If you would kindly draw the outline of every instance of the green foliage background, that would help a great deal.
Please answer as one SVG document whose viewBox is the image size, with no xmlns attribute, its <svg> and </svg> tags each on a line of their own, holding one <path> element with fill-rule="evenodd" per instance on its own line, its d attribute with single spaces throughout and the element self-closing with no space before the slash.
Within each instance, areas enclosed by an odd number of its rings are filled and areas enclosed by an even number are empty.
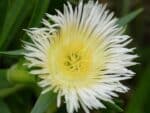
<svg viewBox="0 0 150 113">
<path fill-rule="evenodd" d="M 42 26 L 41 22 L 43 17 L 45 19 L 45 13 L 49 13 L 54 14 L 56 13 L 54 9 L 58 9 L 62 10 L 64 2 L 65 4 L 67 0 L 0 0 L 0 113 L 66 113 L 65 106 L 66 105 L 62 105 L 59 109 L 56 106 L 56 95 L 51 92 L 46 93 L 48 94 L 40 95 L 41 90 L 36 84 L 36 78 L 33 77 L 28 73 L 26 68 L 22 66 L 23 58 L 22 60 L 21 40 L 28 40 L 27 36 L 23 30 L 32 27 L 38 27 Z M 120 98 L 113 99 L 117 105 L 113 105 L 109 103 L 105 103 L 109 109 L 105 109 L 94 110 L 90 112 L 93 113 L 150 113 L 149 107 L 150 103 L 150 59 L 150 38 L 149 40 L 150 32 L 150 1 L 148 0 L 99 0 L 99 2 L 108 3 L 108 8 L 115 12 L 116 16 L 122 18 L 118 23 L 121 25 L 128 24 L 126 33 L 133 37 L 133 42 L 129 46 L 133 47 L 137 47 L 136 51 L 140 57 L 136 60 L 141 64 L 131 68 L 137 73 L 135 77 L 131 80 L 125 82 L 123 83 L 127 85 L 132 89 L 126 94 L 120 95 Z M 75 5 L 80 0 L 69 0 Z M 84 113 L 81 109 L 78 113 Z M 144 9 L 143 13 L 141 8 Z"/>
</svg>

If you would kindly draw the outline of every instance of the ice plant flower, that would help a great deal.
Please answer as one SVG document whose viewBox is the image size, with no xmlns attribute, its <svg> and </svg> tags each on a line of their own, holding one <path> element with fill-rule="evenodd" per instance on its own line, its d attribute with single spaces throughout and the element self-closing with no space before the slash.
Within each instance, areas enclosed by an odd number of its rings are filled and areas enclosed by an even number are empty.
<svg viewBox="0 0 150 113">
<path fill-rule="evenodd" d="M 65 102 L 68 113 L 73 113 L 74 111 L 78 111 L 79 107 L 82 107 L 86 113 L 89 113 L 89 110 L 95 108 L 95 109 L 102 108 L 106 108 L 102 101 L 105 101 L 113 103 L 113 97 L 118 97 L 118 92 L 123 93 L 127 92 L 128 88 L 121 83 L 122 80 L 130 79 L 135 73 L 128 69 L 128 67 L 137 64 L 132 60 L 138 56 L 132 53 L 135 48 L 128 48 L 125 46 L 133 40 L 127 35 L 123 35 L 123 28 L 119 27 L 117 23 L 118 19 L 114 17 L 114 14 L 109 12 L 109 10 L 106 10 L 106 5 L 99 4 L 98 2 L 93 2 L 91 1 L 86 4 L 80 2 L 77 7 L 73 8 L 70 3 L 65 4 L 63 13 L 56 9 L 58 15 L 53 15 L 47 14 L 48 20 L 43 20 L 44 27 L 38 28 L 33 28 L 26 30 L 28 34 L 31 38 L 32 42 L 24 42 L 24 47 L 26 52 L 24 53 L 25 57 L 28 62 L 28 67 L 31 68 L 31 73 L 36 75 L 42 80 L 38 83 L 43 89 L 43 93 L 51 90 L 57 93 L 57 106 L 59 107 L 61 103 L 61 97 L 64 97 Z"/>
</svg>

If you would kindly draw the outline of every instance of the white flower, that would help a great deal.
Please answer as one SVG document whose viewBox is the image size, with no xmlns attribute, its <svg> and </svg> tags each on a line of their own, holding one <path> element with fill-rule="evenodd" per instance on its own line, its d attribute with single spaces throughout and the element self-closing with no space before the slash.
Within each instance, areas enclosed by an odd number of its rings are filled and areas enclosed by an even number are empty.
<svg viewBox="0 0 150 113">
<path fill-rule="evenodd" d="M 57 104 L 59 108 L 61 101 L 61 97 L 64 96 L 65 101 L 67 108 L 68 113 L 72 113 L 78 110 L 80 106 L 84 109 L 86 113 L 89 113 L 89 109 L 105 108 L 105 105 L 103 105 L 102 101 L 107 101 L 113 103 L 113 97 L 118 97 L 117 91 L 118 92 L 124 93 L 128 91 L 128 88 L 121 83 L 122 80 L 130 79 L 135 74 L 130 70 L 126 68 L 130 66 L 137 64 L 131 60 L 138 56 L 132 54 L 134 48 L 129 49 L 129 48 L 124 47 L 133 40 L 127 35 L 123 35 L 123 29 L 117 25 L 117 19 L 113 17 L 115 15 L 106 10 L 106 5 L 98 4 L 98 2 L 95 3 L 91 1 L 84 5 L 81 1 L 78 6 L 73 10 L 71 4 L 64 5 L 64 12 L 62 13 L 56 9 L 58 15 L 53 15 L 47 14 L 47 16 L 53 24 L 52 24 L 47 20 L 43 20 L 44 27 L 40 28 L 33 28 L 27 31 L 28 35 L 32 38 L 32 43 L 24 42 L 24 47 L 26 51 L 24 54 L 28 62 L 28 67 L 31 68 L 32 67 L 31 73 L 37 75 L 42 80 L 38 83 L 44 89 L 42 93 L 44 93 L 50 90 L 58 93 L 57 100 Z"/>
</svg>

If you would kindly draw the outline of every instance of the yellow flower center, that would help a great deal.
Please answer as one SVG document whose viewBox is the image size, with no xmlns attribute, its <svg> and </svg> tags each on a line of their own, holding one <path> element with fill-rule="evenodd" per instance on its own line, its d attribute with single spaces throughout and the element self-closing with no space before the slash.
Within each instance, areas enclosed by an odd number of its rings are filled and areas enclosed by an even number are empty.
<svg viewBox="0 0 150 113">
<path fill-rule="evenodd" d="M 83 64 L 81 60 L 81 56 L 77 53 L 75 52 L 73 53 L 69 54 L 71 55 L 66 56 L 64 63 L 64 65 L 68 71 L 73 72 L 79 72 L 83 70 L 81 69 L 83 66 Z"/>
<path fill-rule="evenodd" d="M 105 59 L 103 52 L 104 52 L 103 48 L 100 47 L 101 41 L 96 38 L 96 35 L 91 35 L 89 38 L 89 34 L 88 31 L 84 32 L 74 28 L 77 28 L 75 27 L 70 27 L 66 29 L 65 28 L 55 34 L 54 33 L 52 38 L 51 36 L 51 43 L 47 53 L 47 60 L 45 60 L 45 65 L 46 67 L 49 71 L 49 75 L 44 77 L 53 80 L 49 82 L 51 83 L 52 81 L 53 86 L 64 87 L 68 88 L 73 87 L 87 87 L 95 83 L 97 79 L 100 74 L 100 70 L 104 67 L 104 63 Z"/>
<path fill-rule="evenodd" d="M 91 51 L 86 49 L 84 44 L 77 41 L 76 42 L 72 42 L 68 44 L 63 46 L 64 47 L 58 48 L 60 49 L 58 55 L 57 53 L 58 58 L 57 56 L 58 62 L 58 66 L 62 73 L 67 76 L 86 76 L 90 70 L 91 65 L 92 61 Z"/>
</svg>

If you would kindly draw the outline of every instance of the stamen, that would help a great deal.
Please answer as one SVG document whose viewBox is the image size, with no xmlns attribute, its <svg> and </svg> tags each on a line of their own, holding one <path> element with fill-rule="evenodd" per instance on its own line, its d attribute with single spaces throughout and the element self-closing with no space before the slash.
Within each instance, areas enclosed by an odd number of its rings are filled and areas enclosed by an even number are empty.
<svg viewBox="0 0 150 113">
<path fill-rule="evenodd" d="M 81 57 L 79 54 L 80 53 L 75 53 L 77 52 L 73 53 L 72 53 L 66 57 L 64 64 L 64 65 L 68 70 L 72 72 L 79 71 L 81 70 L 81 66 L 82 62 Z"/>
</svg>

